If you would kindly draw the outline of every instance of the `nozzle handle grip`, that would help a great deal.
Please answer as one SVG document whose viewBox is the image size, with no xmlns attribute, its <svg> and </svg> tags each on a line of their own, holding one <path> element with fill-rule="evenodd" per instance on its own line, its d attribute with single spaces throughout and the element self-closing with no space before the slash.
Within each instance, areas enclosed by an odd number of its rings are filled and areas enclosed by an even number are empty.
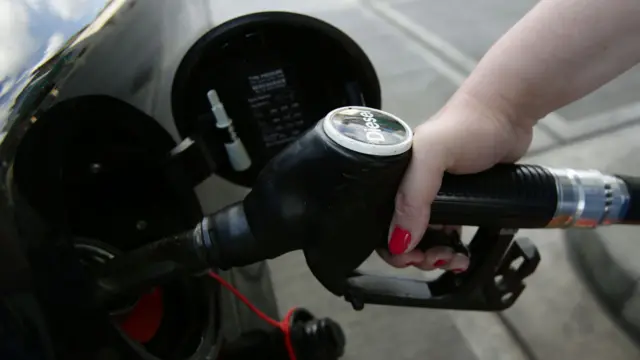
<svg viewBox="0 0 640 360">
<path fill-rule="evenodd" d="M 501 164 L 481 173 L 466 175 L 445 174 L 439 191 L 435 200 L 432 204 L 430 223 L 447 225 L 490 226 L 509 228 L 538 228 L 545 227 L 553 218 L 556 211 L 558 200 L 556 181 L 553 174 L 547 169 L 541 166 L 516 164 Z"/>
<path fill-rule="evenodd" d="M 624 211 L 624 215 L 619 223 L 623 224 L 640 224 L 640 177 L 635 176 L 621 175 L 616 175 L 626 186 L 626 188 L 629 200 Z"/>
</svg>

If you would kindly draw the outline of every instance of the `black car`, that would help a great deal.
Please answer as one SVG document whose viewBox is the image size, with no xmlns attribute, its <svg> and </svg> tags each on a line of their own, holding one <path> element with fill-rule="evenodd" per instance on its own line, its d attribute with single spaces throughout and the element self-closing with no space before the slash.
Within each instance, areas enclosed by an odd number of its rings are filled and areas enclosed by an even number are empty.
<svg viewBox="0 0 640 360">
<path fill-rule="evenodd" d="M 335 107 L 357 104 L 380 107 L 380 90 L 375 71 L 363 51 L 343 33 L 322 21 L 298 14 L 275 12 L 249 14 L 221 23 L 212 23 L 207 1 L 146 0 L 90 0 L 71 7 L 65 2 L 13 2 L 6 4 L 11 42 L 0 50 L 4 65 L 0 69 L 0 336 L 0 359 L 215 359 L 219 344 L 250 330 L 269 327 L 211 279 L 180 277 L 133 298 L 106 307 L 94 298 L 95 274 L 105 261 L 157 239 L 192 227 L 206 215 L 244 197 L 266 162 Z M 266 261 L 222 273 L 224 277 L 272 317 L 279 318 Z M 217 130 L 207 94 L 215 89 L 251 162 L 241 170 L 235 169 L 224 144 L 228 135 Z M 198 150 L 182 151 L 195 142 Z"/>
</svg>

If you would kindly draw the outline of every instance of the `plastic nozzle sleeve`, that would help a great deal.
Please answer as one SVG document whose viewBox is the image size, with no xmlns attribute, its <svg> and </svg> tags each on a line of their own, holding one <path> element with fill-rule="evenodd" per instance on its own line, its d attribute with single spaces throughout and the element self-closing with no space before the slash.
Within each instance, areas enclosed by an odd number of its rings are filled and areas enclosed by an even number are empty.
<svg viewBox="0 0 640 360">
<path fill-rule="evenodd" d="M 507 228 L 536 228 L 545 227 L 553 219 L 556 209 L 558 197 L 555 178 L 549 170 L 543 167 L 534 165 L 500 165 L 479 174 L 463 175 L 455 175 L 445 174 L 440 190 L 432 206 L 431 223 L 438 224 L 444 224 L 478 226 L 491 226 Z"/>
<path fill-rule="evenodd" d="M 200 230 L 195 232 L 202 235 L 196 240 L 202 259 L 211 266 L 226 270 L 232 267 L 246 266 L 263 260 L 272 259 L 302 247 L 298 242 L 293 244 L 275 239 L 270 240 L 263 237 L 257 238 L 253 236 L 252 230 L 248 224 L 243 203 L 241 202 L 227 207 L 209 216 L 205 217 L 199 226 Z"/>
</svg>

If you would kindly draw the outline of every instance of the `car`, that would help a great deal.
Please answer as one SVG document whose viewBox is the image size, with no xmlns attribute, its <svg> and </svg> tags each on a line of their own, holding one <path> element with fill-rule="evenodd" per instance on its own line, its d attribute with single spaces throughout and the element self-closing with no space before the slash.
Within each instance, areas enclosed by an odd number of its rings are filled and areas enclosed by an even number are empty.
<svg viewBox="0 0 640 360">
<path fill-rule="evenodd" d="M 355 42 L 335 27 L 309 16 L 285 12 L 258 12 L 213 22 L 207 2 L 160 0 L 91 0 L 68 7 L 66 2 L 51 2 L 50 7 L 36 2 L 6 2 L 2 13 L 8 15 L 11 43 L 0 51 L 6 58 L 0 68 L 0 293 L 0 357 L 4 359 L 215 359 L 222 342 L 232 340 L 246 332 L 269 327 L 211 279 L 180 277 L 137 296 L 106 307 L 94 297 L 95 278 L 107 260 L 168 235 L 193 227 L 204 216 L 245 197 L 265 163 L 332 109 L 347 105 L 381 106 L 380 84 L 371 62 Z M 221 274 L 269 316 L 280 318 L 265 261 Z M 206 93 L 214 89 L 233 123 L 233 135 L 240 141 L 251 163 L 238 171 L 226 146 L 228 134 L 218 128 Z"/>
</svg>

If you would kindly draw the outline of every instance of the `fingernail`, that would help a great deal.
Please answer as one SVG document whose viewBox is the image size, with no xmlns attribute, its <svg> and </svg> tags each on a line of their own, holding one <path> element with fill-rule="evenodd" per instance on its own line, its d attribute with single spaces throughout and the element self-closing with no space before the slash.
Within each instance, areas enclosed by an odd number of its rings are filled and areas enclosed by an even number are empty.
<svg viewBox="0 0 640 360">
<path fill-rule="evenodd" d="M 434 267 L 440 267 L 444 266 L 447 262 L 448 261 L 440 259 L 436 261 L 433 264 Z"/>
<path fill-rule="evenodd" d="M 469 265 L 469 258 L 466 256 L 462 254 L 457 253 L 454 256 L 451 260 L 450 265 L 451 271 L 457 274 L 463 272 L 464 272 L 468 269 Z"/>
<path fill-rule="evenodd" d="M 408 248 L 411 241 L 411 236 L 410 232 L 398 226 L 395 226 L 390 238 L 389 245 L 389 250 L 392 254 L 396 255 L 404 253 Z"/>
</svg>

